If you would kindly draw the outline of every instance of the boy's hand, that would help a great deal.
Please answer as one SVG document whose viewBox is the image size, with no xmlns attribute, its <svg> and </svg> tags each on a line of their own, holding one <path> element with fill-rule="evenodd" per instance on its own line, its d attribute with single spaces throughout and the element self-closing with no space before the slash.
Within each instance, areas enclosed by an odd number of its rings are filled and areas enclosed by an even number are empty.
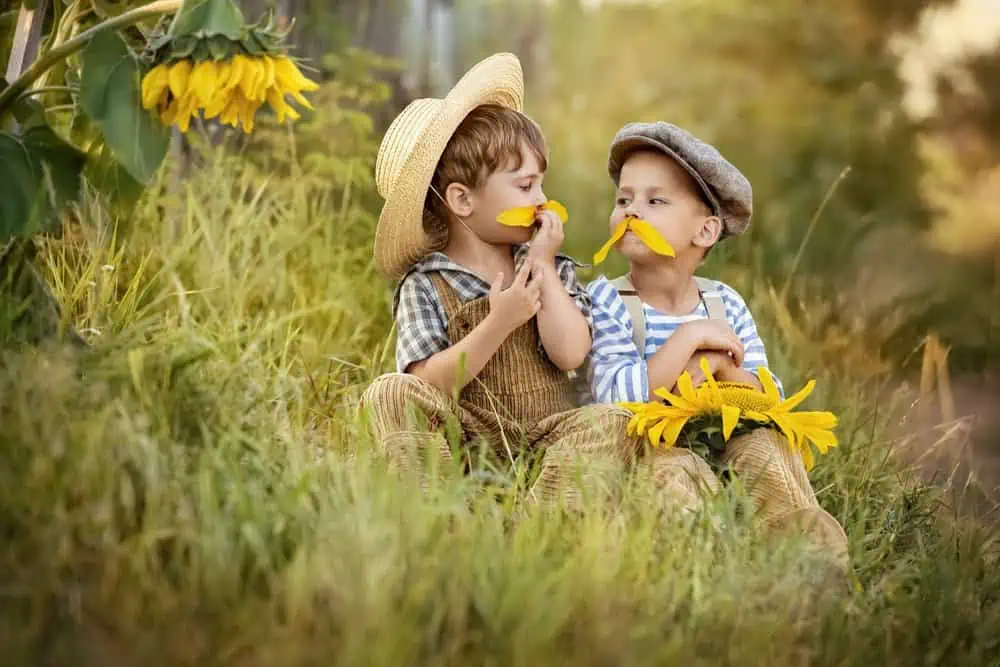
<svg viewBox="0 0 1000 667">
<path fill-rule="evenodd" d="M 693 348 L 699 352 L 708 351 L 722 352 L 731 355 L 733 363 L 737 366 L 743 365 L 744 348 L 742 343 L 728 324 L 718 320 L 704 319 L 683 324 L 679 327 L 677 332 L 687 337 Z"/>
<path fill-rule="evenodd" d="M 565 237 L 562 221 L 554 212 L 544 209 L 536 214 L 536 221 L 538 229 L 531 243 L 528 257 L 546 265 L 553 264 L 557 253 L 562 245 Z"/>
<path fill-rule="evenodd" d="M 702 384 L 706 379 L 700 365 L 702 357 L 706 358 L 713 377 L 719 381 L 728 381 L 727 378 L 731 377 L 731 371 L 736 368 L 734 360 L 728 353 L 711 350 L 698 350 L 683 369 L 690 374 L 694 387 Z"/>
<path fill-rule="evenodd" d="M 537 314 L 541 306 L 540 295 L 542 274 L 538 271 L 528 279 L 534 265 L 532 258 L 526 258 L 509 289 L 503 290 L 503 273 L 498 274 L 491 286 L 489 294 L 490 313 L 512 331 L 524 324 Z"/>
</svg>

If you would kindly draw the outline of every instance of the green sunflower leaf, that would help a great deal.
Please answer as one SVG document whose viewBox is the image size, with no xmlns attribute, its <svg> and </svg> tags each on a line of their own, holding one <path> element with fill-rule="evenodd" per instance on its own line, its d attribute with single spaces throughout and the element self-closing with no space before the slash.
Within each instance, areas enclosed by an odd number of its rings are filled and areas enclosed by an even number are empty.
<svg viewBox="0 0 1000 667">
<path fill-rule="evenodd" d="M 105 142 L 117 160 L 135 180 L 147 184 L 165 157 L 169 140 L 169 128 L 165 127 L 154 114 L 141 107 L 140 66 L 120 37 L 110 31 L 98 35 L 90 42 L 83 54 L 83 71 L 81 85 L 82 108 L 100 129 Z"/>
</svg>

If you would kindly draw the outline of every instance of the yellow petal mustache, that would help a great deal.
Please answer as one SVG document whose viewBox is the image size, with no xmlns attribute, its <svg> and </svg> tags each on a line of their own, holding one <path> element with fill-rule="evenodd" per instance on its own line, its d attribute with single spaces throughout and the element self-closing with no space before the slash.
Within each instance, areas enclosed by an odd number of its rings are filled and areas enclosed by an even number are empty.
<svg viewBox="0 0 1000 667">
<path fill-rule="evenodd" d="M 537 212 L 544 210 L 549 210 L 555 213 L 560 219 L 565 224 L 568 219 L 568 214 L 566 209 L 560 202 L 553 200 L 549 200 L 545 204 L 534 206 L 525 206 L 509 209 L 499 214 L 496 221 L 506 226 L 519 227 L 529 227 L 534 224 Z"/>
<path fill-rule="evenodd" d="M 600 264 L 606 259 L 612 247 L 630 230 L 648 247 L 656 253 L 663 256 L 675 257 L 675 251 L 671 246 L 649 222 L 635 218 L 626 218 L 615 227 L 608 241 L 594 255 L 594 264 Z"/>
</svg>

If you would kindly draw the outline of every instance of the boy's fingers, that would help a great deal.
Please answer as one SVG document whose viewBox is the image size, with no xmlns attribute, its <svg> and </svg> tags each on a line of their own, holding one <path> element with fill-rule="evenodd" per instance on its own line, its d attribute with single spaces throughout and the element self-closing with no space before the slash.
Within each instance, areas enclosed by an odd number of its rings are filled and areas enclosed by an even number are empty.
<svg viewBox="0 0 1000 667">
<path fill-rule="evenodd" d="M 516 278 L 515 282 L 522 286 L 526 284 L 527 280 L 533 265 L 532 259 L 526 258 Z"/>
<path fill-rule="evenodd" d="M 493 282 L 490 287 L 490 293 L 492 294 L 499 293 L 502 289 L 503 282 L 504 278 L 504 272 L 499 272 L 495 277 Z"/>
</svg>

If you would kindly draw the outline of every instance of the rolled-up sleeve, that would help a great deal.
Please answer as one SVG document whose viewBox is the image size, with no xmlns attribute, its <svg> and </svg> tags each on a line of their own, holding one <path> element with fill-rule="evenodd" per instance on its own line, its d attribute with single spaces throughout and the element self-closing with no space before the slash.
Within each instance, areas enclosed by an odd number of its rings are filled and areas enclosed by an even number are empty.
<svg viewBox="0 0 1000 667">
<path fill-rule="evenodd" d="M 588 370 L 590 387 L 595 401 L 599 403 L 642 402 L 648 401 L 649 392 L 647 364 L 632 338 L 633 324 L 623 300 L 608 280 L 602 277 L 592 282 L 588 287 L 592 308 L 593 330 L 593 342 Z"/>
<path fill-rule="evenodd" d="M 408 276 L 399 287 L 394 316 L 397 329 L 396 360 L 397 371 L 403 373 L 412 364 L 426 359 L 450 346 L 446 316 L 438 301 L 434 285 L 428 277 L 420 273 L 415 273 Z"/>
</svg>

